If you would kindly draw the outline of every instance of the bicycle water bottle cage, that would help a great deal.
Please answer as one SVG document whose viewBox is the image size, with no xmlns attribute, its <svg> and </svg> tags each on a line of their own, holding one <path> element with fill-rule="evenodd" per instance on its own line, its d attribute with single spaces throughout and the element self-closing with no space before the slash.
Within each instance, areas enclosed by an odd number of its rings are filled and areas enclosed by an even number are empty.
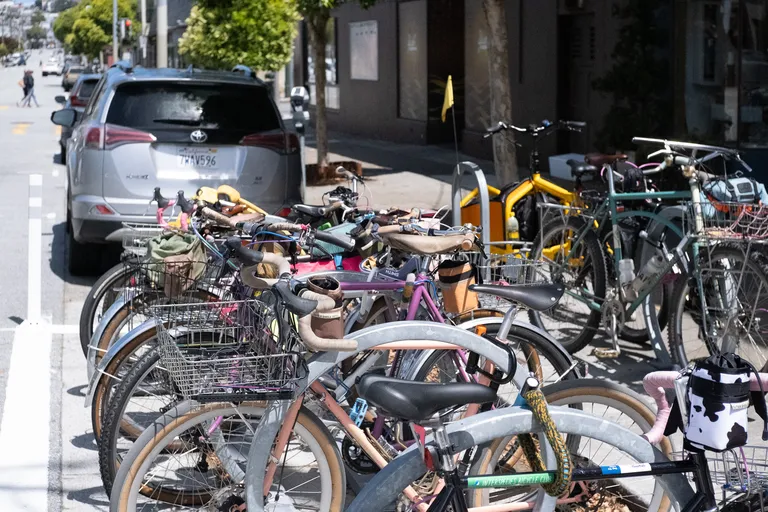
<svg viewBox="0 0 768 512">
<path fill-rule="evenodd" d="M 368 409 L 368 405 L 366 400 L 361 398 L 357 398 L 352 409 L 350 413 L 350 418 L 355 424 L 359 428 L 364 420 L 366 413 Z"/>
</svg>

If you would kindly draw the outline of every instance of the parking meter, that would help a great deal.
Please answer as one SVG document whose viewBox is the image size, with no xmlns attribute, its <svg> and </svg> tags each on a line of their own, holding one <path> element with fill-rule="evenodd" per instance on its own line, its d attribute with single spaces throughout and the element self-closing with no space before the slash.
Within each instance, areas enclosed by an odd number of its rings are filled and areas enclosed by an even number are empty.
<svg viewBox="0 0 768 512">
<path fill-rule="evenodd" d="M 306 176 L 305 153 L 305 136 L 306 126 L 309 121 L 309 111 L 307 110 L 309 102 L 309 95 L 305 87 L 295 87 L 291 89 L 290 101 L 293 114 L 293 118 L 294 124 L 299 140 L 300 157 L 302 177 L 301 190 L 302 200 L 306 202 Z"/>
</svg>

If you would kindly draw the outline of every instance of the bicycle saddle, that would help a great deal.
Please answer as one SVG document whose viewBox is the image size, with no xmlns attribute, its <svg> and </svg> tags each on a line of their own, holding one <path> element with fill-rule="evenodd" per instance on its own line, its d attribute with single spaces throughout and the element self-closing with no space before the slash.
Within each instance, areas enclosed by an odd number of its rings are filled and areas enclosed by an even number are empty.
<svg viewBox="0 0 768 512">
<path fill-rule="evenodd" d="M 535 311 L 544 311 L 553 307 L 557 304 L 564 293 L 564 286 L 559 284 L 510 285 L 483 285 L 475 284 L 469 286 L 469 290 L 479 293 L 487 293 L 510 301 L 519 303 Z"/>
<path fill-rule="evenodd" d="M 373 374 L 366 374 L 359 379 L 357 383 L 358 394 L 370 403 L 381 409 L 391 416 L 418 423 L 430 418 L 438 412 L 445 409 L 475 403 L 479 404 L 491 402 L 496 399 L 496 392 L 487 386 L 474 383 L 430 383 L 409 381 Z"/>
<path fill-rule="evenodd" d="M 595 166 L 584 162 L 576 161 L 578 160 L 569 159 L 566 163 L 571 167 L 571 171 L 573 176 L 578 177 L 582 176 L 587 173 L 592 174 L 597 174 L 600 170 Z"/>
</svg>

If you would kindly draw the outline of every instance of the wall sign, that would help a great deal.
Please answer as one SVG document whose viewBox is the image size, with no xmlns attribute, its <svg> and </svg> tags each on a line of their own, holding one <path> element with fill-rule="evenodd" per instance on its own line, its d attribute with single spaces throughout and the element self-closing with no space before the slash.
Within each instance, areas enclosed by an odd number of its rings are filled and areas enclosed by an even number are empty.
<svg viewBox="0 0 768 512">
<path fill-rule="evenodd" d="M 350 74 L 352 79 L 378 81 L 378 25 L 376 20 L 369 21 L 349 23 L 350 33 Z"/>
</svg>

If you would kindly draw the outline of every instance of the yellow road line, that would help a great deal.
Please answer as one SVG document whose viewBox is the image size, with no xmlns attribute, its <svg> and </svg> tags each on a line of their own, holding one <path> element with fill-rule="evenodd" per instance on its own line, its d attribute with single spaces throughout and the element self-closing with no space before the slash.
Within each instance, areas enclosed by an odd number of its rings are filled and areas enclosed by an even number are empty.
<svg viewBox="0 0 768 512">
<path fill-rule="evenodd" d="M 12 134 L 17 135 L 25 135 L 29 126 L 32 124 L 30 123 L 17 123 L 19 124 L 14 124 L 12 130 Z"/>
<path fill-rule="evenodd" d="M 9 107 L 6 105 L 0 105 L 0 110 L 7 110 Z"/>
</svg>

